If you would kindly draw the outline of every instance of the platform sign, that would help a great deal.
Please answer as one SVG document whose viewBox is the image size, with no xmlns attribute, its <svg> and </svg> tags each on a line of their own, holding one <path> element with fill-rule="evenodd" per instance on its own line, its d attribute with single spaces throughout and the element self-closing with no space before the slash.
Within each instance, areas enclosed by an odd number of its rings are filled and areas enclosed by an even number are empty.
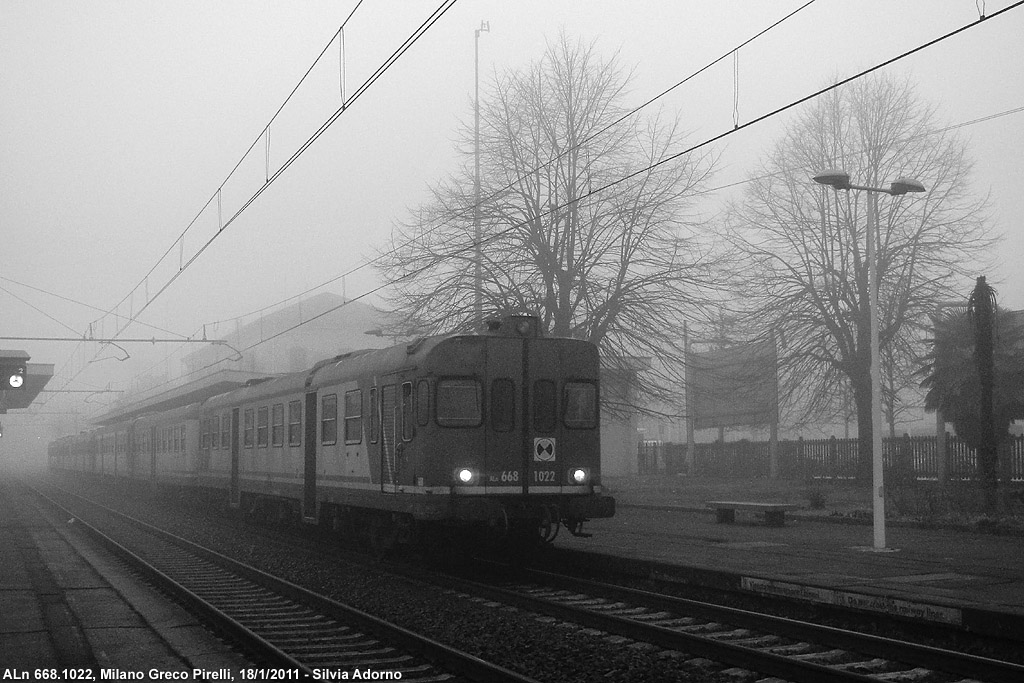
<svg viewBox="0 0 1024 683">
<path fill-rule="evenodd" d="M 54 364 L 29 363 L 30 355 L 24 351 L 0 349 L 0 415 L 10 410 L 27 408 L 35 400 L 54 374 Z"/>
<path fill-rule="evenodd" d="M 30 357 L 25 351 L 0 351 L 0 390 L 21 390 L 25 388 L 27 367 Z"/>
</svg>

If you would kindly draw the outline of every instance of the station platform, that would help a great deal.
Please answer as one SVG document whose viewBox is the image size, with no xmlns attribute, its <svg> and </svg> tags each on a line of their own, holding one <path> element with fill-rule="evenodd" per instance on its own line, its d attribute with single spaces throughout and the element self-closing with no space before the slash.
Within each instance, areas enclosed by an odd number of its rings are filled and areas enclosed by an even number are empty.
<svg viewBox="0 0 1024 683">
<path fill-rule="evenodd" d="M 996 535 L 967 530 L 925 528 L 915 524 L 887 523 L 885 549 L 875 549 L 872 522 L 787 511 L 784 526 L 769 526 L 754 513 L 737 512 L 735 523 L 719 523 L 714 512 L 701 505 L 645 502 L 652 497 L 614 491 L 618 506 L 614 518 L 588 522 L 585 529 L 593 538 L 558 538 L 556 546 L 578 551 L 608 554 L 659 564 L 651 571 L 671 580 L 855 609 L 912 621 L 930 622 L 968 631 L 1024 642 L 1024 535 Z"/>
<path fill-rule="evenodd" d="M 6 672 L 27 673 L 27 680 L 39 680 L 33 672 L 40 667 L 56 671 L 59 675 L 45 677 L 57 680 L 76 678 L 75 669 L 90 669 L 97 680 L 102 669 L 120 672 L 189 672 L 185 680 L 200 680 L 217 676 L 196 675 L 196 669 L 214 673 L 228 669 L 232 671 L 251 665 L 198 623 L 194 617 L 165 599 L 159 592 L 141 581 L 69 520 L 59 519 L 51 507 L 39 505 L 27 491 L 6 476 L 0 479 L 0 661 Z"/>
</svg>

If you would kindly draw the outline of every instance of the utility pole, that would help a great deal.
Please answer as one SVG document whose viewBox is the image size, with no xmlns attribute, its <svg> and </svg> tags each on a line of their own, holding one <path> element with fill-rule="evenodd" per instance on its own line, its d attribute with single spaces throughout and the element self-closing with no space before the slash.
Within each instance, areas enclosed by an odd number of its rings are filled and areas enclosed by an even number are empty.
<svg viewBox="0 0 1024 683">
<path fill-rule="evenodd" d="M 474 218 L 475 276 L 474 322 L 476 326 L 482 325 L 483 319 L 482 251 L 481 240 L 482 240 L 480 203 L 481 198 L 480 163 L 480 121 L 479 98 L 479 39 L 482 32 L 489 32 L 489 22 L 481 21 L 480 27 L 474 31 L 475 35 L 475 143 L 474 147 L 475 163 L 475 185 L 473 214 Z"/>
</svg>

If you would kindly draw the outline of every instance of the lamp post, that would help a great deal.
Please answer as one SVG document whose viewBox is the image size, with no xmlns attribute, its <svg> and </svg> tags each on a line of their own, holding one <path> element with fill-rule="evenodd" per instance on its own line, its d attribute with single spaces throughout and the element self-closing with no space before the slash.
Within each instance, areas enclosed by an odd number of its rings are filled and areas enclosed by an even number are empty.
<svg viewBox="0 0 1024 683">
<path fill-rule="evenodd" d="M 873 547 L 877 551 L 886 549 L 886 538 L 884 508 L 884 477 L 883 460 L 878 306 L 878 284 L 875 246 L 878 233 L 877 208 L 873 197 L 868 197 L 868 229 L 867 246 L 870 334 L 870 374 L 871 396 Z M 870 193 L 882 193 L 897 196 L 912 192 L 925 192 L 925 187 L 914 179 L 901 178 L 891 183 L 889 188 L 876 188 L 851 184 L 849 175 L 843 170 L 827 170 L 813 177 L 814 182 L 832 187 L 837 190 L 860 190 Z"/>
<path fill-rule="evenodd" d="M 479 90 L 479 39 L 482 32 L 489 32 L 489 22 L 481 21 L 480 27 L 474 31 L 475 35 L 475 140 L 474 148 L 475 162 L 474 206 L 473 212 L 474 222 L 474 234 L 475 252 L 474 305 L 475 325 L 479 325 L 483 322 L 482 303 L 482 263 L 480 213 L 480 136 Z"/>
</svg>

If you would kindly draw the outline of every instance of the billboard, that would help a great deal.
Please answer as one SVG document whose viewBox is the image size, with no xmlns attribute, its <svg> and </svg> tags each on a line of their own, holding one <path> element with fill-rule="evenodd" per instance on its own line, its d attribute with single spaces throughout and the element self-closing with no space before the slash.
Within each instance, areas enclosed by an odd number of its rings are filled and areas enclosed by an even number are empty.
<svg viewBox="0 0 1024 683">
<path fill-rule="evenodd" d="M 703 352 L 688 352 L 686 368 L 687 413 L 693 420 L 695 429 L 772 424 L 778 422 L 778 362 L 776 348 L 773 340 Z"/>
</svg>

